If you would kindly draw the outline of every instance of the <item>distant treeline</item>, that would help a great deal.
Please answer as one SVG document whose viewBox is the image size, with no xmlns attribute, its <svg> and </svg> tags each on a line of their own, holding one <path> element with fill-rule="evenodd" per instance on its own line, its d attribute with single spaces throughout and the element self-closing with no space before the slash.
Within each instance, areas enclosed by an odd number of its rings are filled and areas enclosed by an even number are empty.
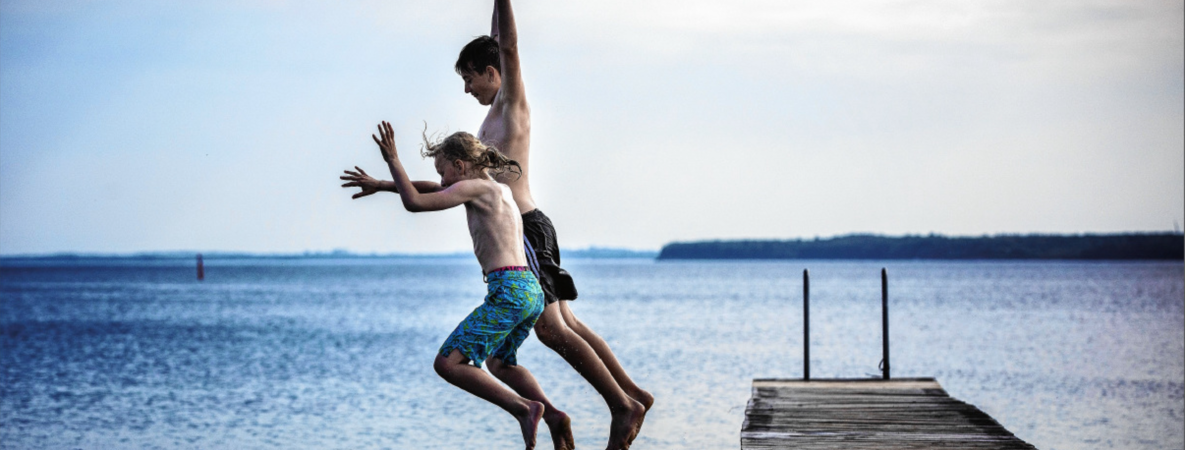
<svg viewBox="0 0 1185 450">
<path fill-rule="evenodd" d="M 962 259 L 1060 259 L 1085 260 L 1185 260 L 1185 239 L 1182 234 L 1162 233 L 1158 234 L 1057 235 L 1008 235 L 973 237 L 950 237 L 939 235 L 894 237 L 873 235 L 849 235 L 826 239 L 802 240 L 749 240 L 672 243 L 662 247 L 658 260 L 685 259 L 935 259 L 939 260 Z"/>
<path fill-rule="evenodd" d="M 0 262 L 31 261 L 91 261 L 114 260 L 148 260 L 152 261 L 185 260 L 195 259 L 198 254 L 202 254 L 205 260 L 286 259 L 378 259 L 407 258 L 428 259 L 473 258 L 473 253 L 469 251 L 449 253 L 357 253 L 344 250 L 310 251 L 296 253 L 261 253 L 210 251 L 169 251 L 101 254 L 97 253 L 67 253 L 14 255 L 0 256 Z M 654 258 L 658 255 L 658 251 L 597 247 L 582 249 L 561 249 L 562 257 L 566 259 L 591 259 Z"/>
</svg>

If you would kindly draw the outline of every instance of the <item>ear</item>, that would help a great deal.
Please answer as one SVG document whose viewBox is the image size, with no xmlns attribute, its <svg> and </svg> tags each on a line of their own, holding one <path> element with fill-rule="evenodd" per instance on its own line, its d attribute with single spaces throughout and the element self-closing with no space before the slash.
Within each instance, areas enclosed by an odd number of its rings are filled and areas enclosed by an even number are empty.
<svg viewBox="0 0 1185 450">
<path fill-rule="evenodd" d="M 483 74 L 492 81 L 495 77 L 499 76 L 498 69 L 492 65 L 487 65 Z"/>
</svg>

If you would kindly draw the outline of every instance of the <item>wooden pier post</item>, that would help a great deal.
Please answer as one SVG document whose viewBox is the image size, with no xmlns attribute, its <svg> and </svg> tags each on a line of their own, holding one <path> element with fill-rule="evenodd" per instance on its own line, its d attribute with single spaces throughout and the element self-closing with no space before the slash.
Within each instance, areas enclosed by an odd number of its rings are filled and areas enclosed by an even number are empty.
<svg viewBox="0 0 1185 450">
<path fill-rule="evenodd" d="M 806 269 L 803 270 L 803 331 L 804 335 L 803 339 L 804 353 L 804 371 L 803 380 L 810 380 L 809 323 L 809 271 Z"/>
<path fill-rule="evenodd" d="M 890 379 L 889 332 L 888 305 L 888 295 L 887 270 L 883 267 L 881 272 L 882 290 L 882 351 L 883 349 L 882 358 L 882 377 L 885 381 Z"/>
<path fill-rule="evenodd" d="M 881 268 L 882 303 L 882 378 L 811 380 L 809 342 L 809 270 L 803 269 L 803 318 L 804 366 L 802 380 L 755 379 L 740 436 L 742 450 L 788 449 L 901 449 L 912 448 L 939 449 L 969 449 L 1036 450 L 1033 446 L 1016 437 L 991 417 L 974 406 L 951 398 L 934 378 L 890 378 L 887 268 Z"/>
</svg>

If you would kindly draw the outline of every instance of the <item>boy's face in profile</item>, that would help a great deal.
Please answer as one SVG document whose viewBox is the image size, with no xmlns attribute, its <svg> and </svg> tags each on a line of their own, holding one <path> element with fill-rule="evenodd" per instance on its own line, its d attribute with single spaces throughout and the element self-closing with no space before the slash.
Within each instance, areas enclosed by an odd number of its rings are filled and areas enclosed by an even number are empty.
<svg viewBox="0 0 1185 450">
<path fill-rule="evenodd" d="M 437 172 L 441 177 L 440 183 L 443 187 L 447 187 L 463 179 L 464 170 L 462 166 L 465 164 L 460 161 L 451 161 L 442 156 L 436 156 L 434 163 Z"/>
<path fill-rule="evenodd" d="M 491 66 L 487 66 L 483 72 L 469 71 L 462 72 L 461 76 L 464 82 L 465 92 L 474 96 L 481 105 L 487 106 L 492 104 L 501 84 L 500 74 Z"/>
</svg>

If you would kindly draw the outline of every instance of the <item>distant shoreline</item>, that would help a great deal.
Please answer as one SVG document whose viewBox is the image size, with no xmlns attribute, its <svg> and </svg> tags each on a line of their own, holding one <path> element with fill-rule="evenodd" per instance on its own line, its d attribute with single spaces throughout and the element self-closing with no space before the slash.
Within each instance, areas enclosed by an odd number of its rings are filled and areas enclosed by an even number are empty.
<svg viewBox="0 0 1185 450">
<path fill-rule="evenodd" d="M 735 260 L 782 260 L 805 259 L 854 260 L 1175 260 L 1185 262 L 1185 236 L 1180 233 L 1126 233 L 1120 234 L 1046 235 L 1004 235 L 969 237 L 930 235 L 889 236 L 866 234 L 854 234 L 821 239 L 761 240 L 719 240 L 669 243 L 658 251 L 597 247 L 561 250 L 563 259 Z M 1 255 L 0 261 L 57 261 L 146 260 L 150 261 L 193 260 L 200 252 L 205 260 L 300 259 L 439 259 L 472 258 L 471 252 L 435 253 L 359 253 L 342 250 L 292 253 L 275 253 L 174 251 L 117 253 L 60 253 Z"/>
<path fill-rule="evenodd" d="M 1121 234 L 1048 235 L 1007 235 L 972 237 L 951 237 L 939 235 L 923 235 L 897 237 L 863 234 L 841 236 L 827 239 L 702 241 L 673 243 L 665 245 L 656 259 L 663 260 L 715 259 L 720 260 L 768 260 L 773 259 L 916 260 L 1185 260 L 1185 239 L 1181 233 L 1127 233 Z"/>
<path fill-rule="evenodd" d="M 473 258 L 473 252 L 433 253 L 359 253 L 340 250 L 333 251 L 288 253 L 214 252 L 186 251 L 138 252 L 126 253 L 84 253 L 64 252 L 41 254 L 0 255 L 0 260 L 7 261 L 36 260 L 43 261 L 122 260 L 193 260 L 200 253 L 205 260 L 295 259 L 438 259 Z M 613 259 L 634 258 L 655 259 L 658 255 L 659 251 L 592 247 L 584 249 L 561 249 L 562 258 L 571 259 Z"/>
</svg>

